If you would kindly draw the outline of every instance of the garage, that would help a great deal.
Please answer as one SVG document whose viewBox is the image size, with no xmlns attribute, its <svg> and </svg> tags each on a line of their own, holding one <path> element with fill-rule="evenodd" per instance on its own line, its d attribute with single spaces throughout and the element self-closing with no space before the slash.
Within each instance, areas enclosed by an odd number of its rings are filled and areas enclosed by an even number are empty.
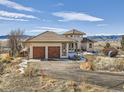
<svg viewBox="0 0 124 93">
<path fill-rule="evenodd" d="M 68 58 L 68 51 L 69 49 L 68 44 L 71 43 L 76 42 L 76 41 L 70 38 L 68 38 L 62 35 L 58 34 L 54 32 L 49 31 L 45 31 L 47 32 L 44 32 L 27 40 L 24 43 L 25 47 L 31 50 L 29 52 L 28 54 L 29 58 L 38 59 L 51 59 L 58 58 L 56 59 L 63 58 Z"/>
<path fill-rule="evenodd" d="M 60 58 L 60 47 L 58 46 L 49 46 L 48 49 L 48 58 Z"/>
<path fill-rule="evenodd" d="M 33 47 L 33 58 L 36 59 L 45 59 L 45 47 Z"/>
</svg>

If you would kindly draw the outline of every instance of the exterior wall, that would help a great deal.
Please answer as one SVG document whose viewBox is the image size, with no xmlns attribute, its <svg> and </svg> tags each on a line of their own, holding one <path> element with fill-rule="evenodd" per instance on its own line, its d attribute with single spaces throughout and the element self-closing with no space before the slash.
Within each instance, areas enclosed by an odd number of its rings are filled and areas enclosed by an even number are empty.
<svg viewBox="0 0 124 93">
<path fill-rule="evenodd" d="M 89 45 L 90 43 L 87 43 L 87 51 L 93 51 L 94 49 L 94 43 L 91 43 L 92 44 L 92 48 L 89 47 Z"/>
<path fill-rule="evenodd" d="M 66 49 L 67 47 L 67 56 L 62 56 L 62 43 L 29 43 L 25 45 L 26 47 L 30 48 L 29 58 L 33 58 L 33 47 L 42 46 L 46 47 L 45 48 L 45 59 L 48 59 L 48 46 L 59 46 L 60 48 L 60 58 L 68 58 L 68 43 L 67 45 Z"/>
<path fill-rule="evenodd" d="M 77 44 L 77 48 L 80 49 L 81 49 L 81 40 L 83 39 L 83 35 L 66 35 L 66 37 L 70 37 L 78 41 Z M 75 48 L 75 43 L 74 45 L 74 50 Z"/>
<path fill-rule="evenodd" d="M 85 42 L 87 43 L 82 43 L 81 46 L 82 48 L 87 50 L 88 51 L 93 51 L 94 49 L 94 43 L 90 42 Z M 89 48 L 89 44 L 91 43 L 92 44 L 92 48 Z"/>
</svg>

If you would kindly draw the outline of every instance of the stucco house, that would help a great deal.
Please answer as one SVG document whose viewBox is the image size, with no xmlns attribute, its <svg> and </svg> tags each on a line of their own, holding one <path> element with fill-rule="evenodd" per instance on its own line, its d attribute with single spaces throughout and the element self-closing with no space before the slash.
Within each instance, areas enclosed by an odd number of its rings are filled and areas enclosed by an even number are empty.
<svg viewBox="0 0 124 93">
<path fill-rule="evenodd" d="M 73 52 L 77 50 L 77 49 L 81 50 L 83 45 L 84 47 L 88 44 L 85 44 L 83 39 L 83 35 L 87 35 L 83 32 L 81 32 L 75 29 L 73 29 L 69 31 L 64 33 L 65 34 L 61 35 L 51 31 L 47 31 L 36 36 L 29 39 L 24 42 L 24 46 L 29 49 L 29 58 L 38 59 L 42 59 L 59 58 L 68 58 L 68 55 L 70 51 L 74 51 Z M 90 48 L 86 47 L 87 48 L 86 50 Z"/>
<path fill-rule="evenodd" d="M 86 33 L 78 31 L 77 29 L 73 29 L 69 31 L 64 33 L 63 35 L 66 37 L 70 37 L 78 42 L 70 43 L 69 44 L 69 50 L 71 51 L 75 51 L 77 49 L 87 51 L 93 51 L 94 49 L 94 41 L 89 39 L 83 36 L 87 34 Z"/>
<path fill-rule="evenodd" d="M 62 35 L 60 35 L 54 32 L 48 31 L 45 32 L 40 34 L 34 37 L 29 39 L 24 42 L 26 47 L 28 47 L 30 51 L 29 52 L 29 58 L 40 59 L 56 58 L 68 58 L 69 43 L 73 43 L 76 42 L 74 39 L 65 37 Z"/>
<path fill-rule="evenodd" d="M 93 51 L 94 49 L 94 42 L 96 42 L 87 38 L 83 38 L 81 41 L 81 49 L 85 51 Z"/>
</svg>

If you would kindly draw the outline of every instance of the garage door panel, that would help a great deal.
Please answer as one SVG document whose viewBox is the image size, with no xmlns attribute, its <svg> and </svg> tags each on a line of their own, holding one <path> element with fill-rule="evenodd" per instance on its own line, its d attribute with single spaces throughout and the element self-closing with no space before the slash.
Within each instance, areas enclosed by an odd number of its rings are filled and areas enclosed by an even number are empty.
<svg viewBox="0 0 124 93">
<path fill-rule="evenodd" d="M 45 57 L 45 47 L 33 47 L 33 58 L 36 59 L 44 59 Z"/>
<path fill-rule="evenodd" d="M 48 58 L 60 58 L 60 47 L 56 46 L 58 47 L 54 46 L 49 46 L 48 49 Z"/>
</svg>

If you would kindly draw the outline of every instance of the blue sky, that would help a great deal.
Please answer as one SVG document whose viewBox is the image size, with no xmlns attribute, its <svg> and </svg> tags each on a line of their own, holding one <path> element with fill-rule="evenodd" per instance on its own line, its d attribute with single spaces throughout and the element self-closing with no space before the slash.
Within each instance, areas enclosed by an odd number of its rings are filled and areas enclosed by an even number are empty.
<svg viewBox="0 0 124 93">
<path fill-rule="evenodd" d="M 14 30 L 19 28 L 23 30 L 25 30 L 25 34 L 32 35 L 36 35 L 43 32 L 47 30 L 56 31 L 54 32 L 62 33 L 69 30 L 74 28 L 86 33 L 88 34 L 86 35 L 106 35 L 115 34 L 113 35 L 120 34 L 124 34 L 124 11 L 123 13 L 124 7 L 124 0 L 0 0 L 0 35 L 4 35 L 9 33 L 12 30 Z"/>
</svg>

